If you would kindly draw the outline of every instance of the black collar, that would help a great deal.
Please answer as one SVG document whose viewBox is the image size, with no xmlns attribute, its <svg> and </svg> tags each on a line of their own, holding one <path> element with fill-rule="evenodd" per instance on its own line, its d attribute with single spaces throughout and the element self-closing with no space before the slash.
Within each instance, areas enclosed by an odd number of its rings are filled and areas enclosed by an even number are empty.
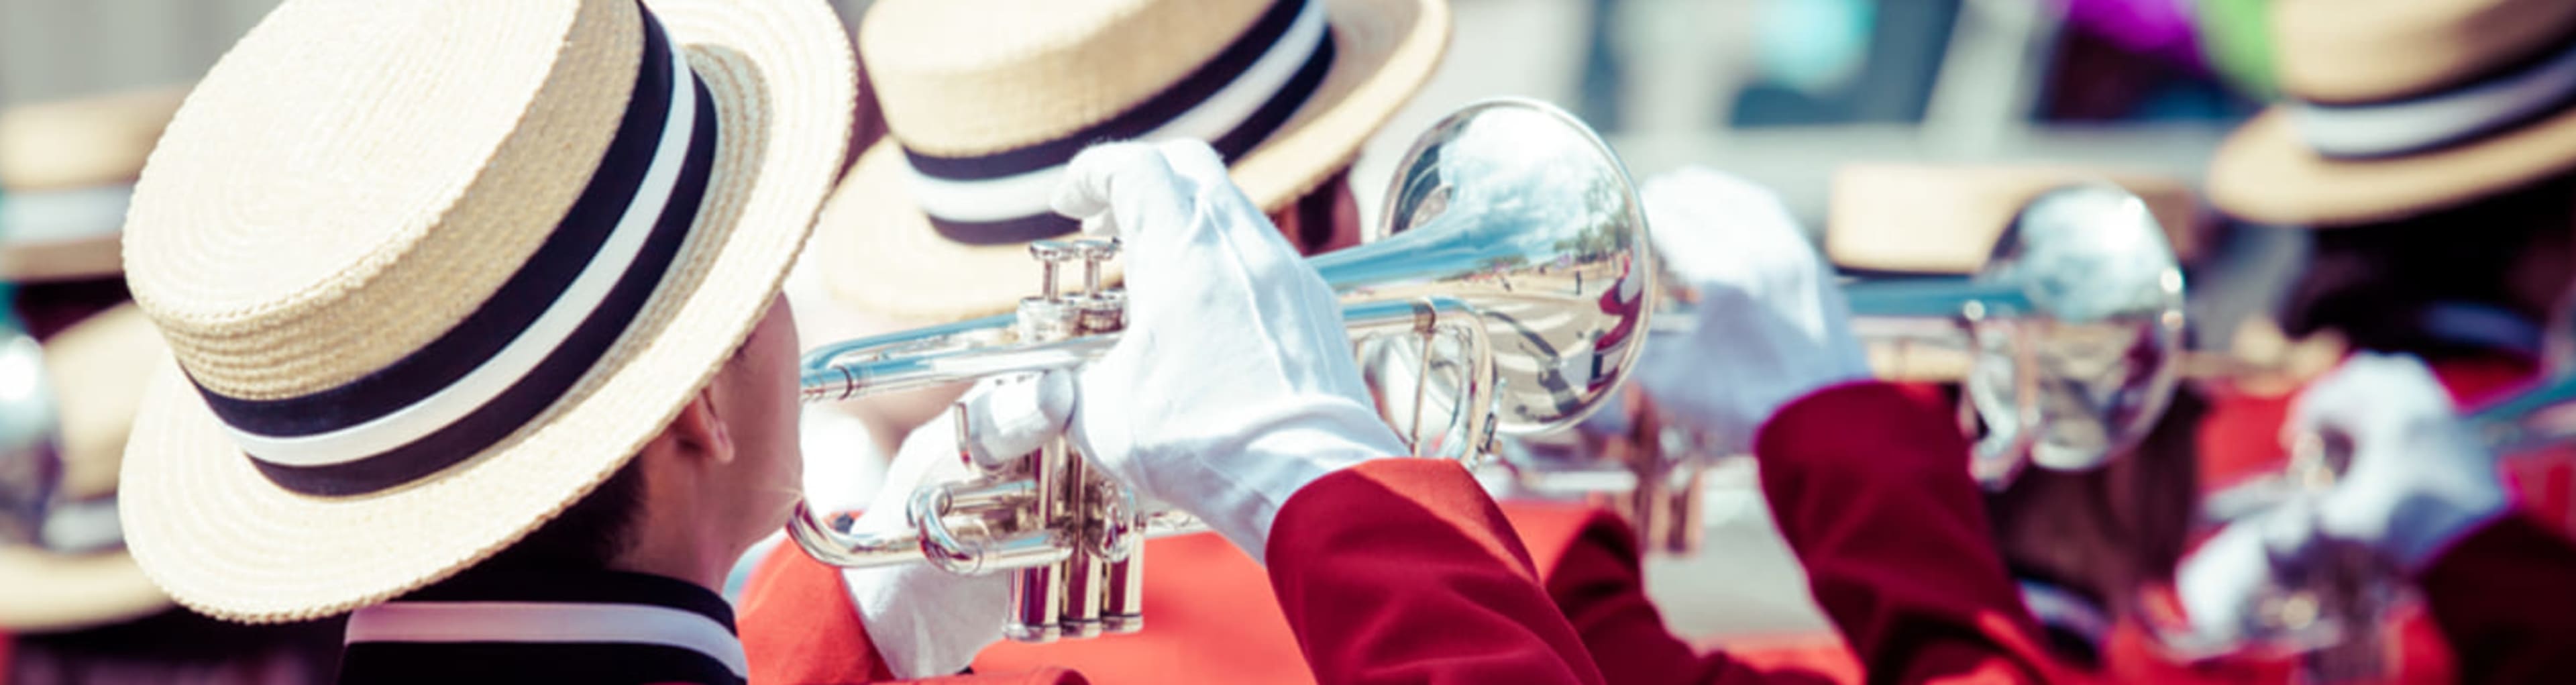
<svg viewBox="0 0 2576 685">
<path fill-rule="evenodd" d="M 745 682 L 747 666 L 729 607 L 715 592 L 683 581 L 651 575 L 598 572 L 471 573 L 385 604 L 360 610 L 350 617 L 341 676 L 342 683 L 630 683 L 663 682 L 733 684 Z"/>
</svg>

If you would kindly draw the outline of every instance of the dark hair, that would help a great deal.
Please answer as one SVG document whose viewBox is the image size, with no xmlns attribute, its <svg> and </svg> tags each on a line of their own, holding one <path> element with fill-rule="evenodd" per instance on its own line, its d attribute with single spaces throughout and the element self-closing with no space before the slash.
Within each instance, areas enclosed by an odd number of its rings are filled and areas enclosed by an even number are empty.
<svg viewBox="0 0 2576 685">
<path fill-rule="evenodd" d="M 2114 570 L 2134 581 L 2168 581 L 2186 548 L 2198 497 L 2198 430 L 2209 404 L 2190 388 L 2177 388 L 2167 409 L 2137 446 L 2101 468 L 2070 472 L 2028 468 L 2003 490 L 1986 496 L 1985 506 L 2009 566 L 2077 591 L 2095 594 L 2115 605 L 2126 601 L 2129 588 L 2111 587 L 2120 577 L 2077 577 L 2080 572 L 2039 556 L 2090 549 L 2118 549 L 2123 559 L 2086 561 L 2082 566 Z M 2082 546 L 2077 539 L 2017 540 L 2007 538 L 2036 530 L 2054 535 L 2090 538 L 2098 544 Z"/>
<path fill-rule="evenodd" d="M 2285 331 L 2295 337 L 2328 330 L 2339 332 L 2356 348 L 2414 353 L 2431 358 L 2479 353 L 2428 334 L 2421 323 L 2426 308 L 2440 302 L 2465 302 L 2501 307 L 2541 321 L 2549 314 L 2515 296 L 2512 271 L 2524 252 L 2570 238 L 2576 227 L 2576 174 L 2563 174 L 2466 204 L 2382 222 L 2316 230 L 2310 263 L 2291 292 L 2282 323 Z"/>
<path fill-rule="evenodd" d="M 634 523 L 645 497 L 641 457 L 632 459 L 593 491 L 518 542 L 474 567 L 478 570 L 593 570 L 605 568 L 634 545 Z"/>
</svg>

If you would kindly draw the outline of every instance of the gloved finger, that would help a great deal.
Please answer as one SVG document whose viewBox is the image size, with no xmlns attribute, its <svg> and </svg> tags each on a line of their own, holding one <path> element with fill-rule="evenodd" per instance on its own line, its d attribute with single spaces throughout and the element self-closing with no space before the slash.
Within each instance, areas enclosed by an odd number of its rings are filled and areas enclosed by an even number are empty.
<svg viewBox="0 0 2576 685">
<path fill-rule="evenodd" d="M 1115 186 L 1125 178 L 1130 183 L 1145 183 L 1156 177 L 1170 177 L 1173 173 L 1156 146 L 1138 142 L 1115 142 L 1091 146 L 1081 152 L 1068 164 L 1065 176 L 1050 199 L 1050 206 L 1059 214 L 1082 221 L 1086 232 L 1105 237 L 1124 237 L 1121 232 L 1137 227 L 1121 225 L 1115 216 Z"/>
<path fill-rule="evenodd" d="M 1221 156 L 1206 143 L 1196 139 L 1176 139 L 1156 143 L 1155 147 L 1175 174 L 1204 186 L 1230 178 L 1228 170 Z"/>
<path fill-rule="evenodd" d="M 1729 174 L 1704 167 L 1693 166 L 1649 178 L 1641 187 L 1640 198 L 1652 226 L 1651 239 L 1669 271 L 1688 280 L 1729 279 L 1742 275 L 1741 261 L 1732 257 L 1741 252 L 1740 244 L 1749 238 L 1776 245 L 1768 236 L 1784 234 L 1804 238 L 1794 218 L 1771 190 Z"/>
<path fill-rule="evenodd" d="M 965 457 L 986 468 L 997 468 L 1012 459 L 1037 451 L 1048 441 L 1063 434 L 1074 403 L 1071 372 L 1053 371 L 1042 374 L 993 378 L 978 385 L 958 401 L 965 418 L 963 449 Z"/>
<path fill-rule="evenodd" d="M 2272 573 L 2263 533 L 2256 521 L 2241 521 L 2230 525 L 2185 558 L 2176 571 L 2175 587 L 2194 641 L 2215 644 L 2222 644 L 2242 639 L 2244 622 L 2259 589 Z"/>
<path fill-rule="evenodd" d="M 1199 194 L 1200 212 L 1235 216 L 1243 220 L 1213 222 L 1210 227 L 1231 231 L 1239 239 L 1255 239 L 1271 244 L 1280 252 L 1295 254 L 1295 249 L 1255 203 L 1234 184 L 1222 157 L 1205 142 L 1194 139 L 1179 139 L 1160 142 L 1157 146 L 1174 172 Z"/>
<path fill-rule="evenodd" d="M 2420 360 L 2410 355 L 2360 352 L 2347 359 L 2333 372 L 2315 382 L 2295 399 L 2281 437 L 2285 445 L 2305 435 L 2331 430 L 2348 434 L 2358 434 L 2373 428 L 2392 427 L 2396 419 L 2418 413 L 2455 414 L 2448 392 Z"/>
</svg>

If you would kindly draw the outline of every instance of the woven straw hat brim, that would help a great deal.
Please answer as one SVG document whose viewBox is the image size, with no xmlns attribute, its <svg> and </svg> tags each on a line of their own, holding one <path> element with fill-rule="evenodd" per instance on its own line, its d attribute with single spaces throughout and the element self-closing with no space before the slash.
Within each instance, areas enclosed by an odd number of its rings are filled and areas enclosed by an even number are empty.
<svg viewBox="0 0 2576 685">
<path fill-rule="evenodd" d="M 89 555 L 58 555 L 30 549 L 0 547 L 0 630 L 21 634 L 66 632 L 130 621 L 172 608 L 173 602 L 150 580 L 127 552 L 115 551 Z"/>
<path fill-rule="evenodd" d="M 143 406 L 123 470 L 122 514 L 131 551 L 153 579 L 183 605 L 214 617 L 247 622 L 282 622 L 330 615 L 381 601 L 448 577 L 514 542 L 588 492 L 653 437 L 721 366 L 766 311 L 803 243 L 843 156 L 855 99 L 855 58 L 840 21 L 821 0 L 646 0 L 712 92 L 721 121 L 717 159 L 695 229 L 649 304 L 597 367 L 547 414 L 491 449 L 422 482 L 367 496 L 328 498 L 292 494 L 265 479 L 238 449 L 175 364 L 165 365 Z"/>
<path fill-rule="evenodd" d="M 1005 311 L 1037 288 L 1040 268 L 1022 245 L 966 245 L 943 238 L 909 196 L 900 146 L 888 137 L 864 152 L 827 204 L 818 223 L 814 258 L 832 297 L 857 308 L 901 319 L 950 320 Z M 1361 145 L 1419 90 L 1445 53 L 1451 21 L 1445 0 L 1329 0 L 1327 14 L 1336 51 L 1333 65 L 1315 94 L 1281 129 L 1230 165 L 1233 178 L 1256 204 L 1274 211 L 1318 187 L 1324 180 L 1349 165 Z"/>
<path fill-rule="evenodd" d="M 2530 183 L 2576 167 L 2576 107 L 2513 130 L 2456 147 L 2400 157 L 2368 160 L 2340 160 L 2323 157 L 2302 140 L 2287 109 L 2277 106 L 2263 112 L 2230 136 L 2215 153 L 2206 179 L 2210 198 L 2215 207 L 2240 219 L 2264 224 L 2330 228 L 2390 220 L 2455 206 Z"/>
</svg>

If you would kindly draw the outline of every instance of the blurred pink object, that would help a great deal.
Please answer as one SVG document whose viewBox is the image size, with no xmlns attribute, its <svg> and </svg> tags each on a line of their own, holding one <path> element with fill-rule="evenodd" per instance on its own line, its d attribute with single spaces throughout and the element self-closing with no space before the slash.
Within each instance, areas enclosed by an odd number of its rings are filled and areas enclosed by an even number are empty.
<svg viewBox="0 0 2576 685">
<path fill-rule="evenodd" d="M 2102 37 L 2122 49 L 2196 69 L 2205 67 L 2195 32 L 2193 0 L 2050 0 L 2063 9 L 2068 27 Z"/>
</svg>

